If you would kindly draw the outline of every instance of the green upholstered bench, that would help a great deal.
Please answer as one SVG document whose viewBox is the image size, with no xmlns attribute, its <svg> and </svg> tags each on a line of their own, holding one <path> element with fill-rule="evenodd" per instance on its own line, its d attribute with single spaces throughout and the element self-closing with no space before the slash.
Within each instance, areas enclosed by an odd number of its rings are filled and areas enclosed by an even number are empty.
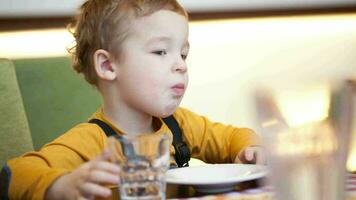
<svg viewBox="0 0 356 200">
<path fill-rule="evenodd" d="M 65 132 L 76 124 L 87 120 L 90 115 L 101 105 L 101 99 L 97 90 L 85 82 L 84 78 L 76 73 L 71 66 L 71 62 L 69 57 L 59 57 L 57 58 L 42 58 L 32 59 L 12 60 L 16 73 L 19 90 L 21 94 L 24 108 L 35 149 L 38 149 L 46 143 L 49 142 Z"/>
<path fill-rule="evenodd" d="M 37 149 L 65 132 L 76 124 L 86 120 L 100 105 L 100 96 L 96 89 L 88 84 L 83 77 L 77 74 L 72 68 L 70 58 L 66 57 L 61 57 L 57 58 L 46 58 L 36 59 L 14 60 L 17 78 L 28 120 L 35 149 Z"/>
<path fill-rule="evenodd" d="M 4 59 L 0 59 L 0 168 L 5 162 L 5 161 L 13 157 L 18 156 L 27 151 L 33 150 L 33 147 L 29 128 L 24 108 L 20 91 L 18 86 L 15 69 L 11 61 Z"/>
</svg>

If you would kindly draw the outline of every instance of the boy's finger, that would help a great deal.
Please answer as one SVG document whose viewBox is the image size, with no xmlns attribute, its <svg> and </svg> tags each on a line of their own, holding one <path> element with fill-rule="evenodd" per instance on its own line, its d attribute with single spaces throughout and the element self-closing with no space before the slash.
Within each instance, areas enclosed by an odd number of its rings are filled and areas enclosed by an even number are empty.
<svg viewBox="0 0 356 200">
<path fill-rule="evenodd" d="M 237 155 L 234 160 L 234 163 L 240 163 L 238 164 L 243 163 L 240 157 L 240 155 Z"/>
<path fill-rule="evenodd" d="M 101 154 L 97 156 L 94 160 L 97 161 L 110 161 L 110 153 L 108 149 L 106 147 Z"/>
<path fill-rule="evenodd" d="M 88 180 L 87 181 L 96 183 L 101 184 L 118 184 L 119 182 L 119 176 L 114 174 L 110 173 L 100 170 L 92 170 L 88 176 Z"/>
<path fill-rule="evenodd" d="M 105 161 L 93 161 L 91 164 L 90 169 L 93 170 L 100 170 L 108 172 L 114 174 L 118 174 L 120 171 L 120 169 L 118 165 Z"/>
<path fill-rule="evenodd" d="M 92 199 L 94 197 L 98 197 L 107 198 L 111 196 L 111 191 L 110 189 L 103 186 L 98 185 L 93 183 L 87 182 L 80 187 L 80 192 L 84 198 Z"/>
<path fill-rule="evenodd" d="M 249 148 L 248 147 L 245 151 L 245 159 L 248 161 L 252 161 L 254 158 L 254 150 Z"/>
</svg>

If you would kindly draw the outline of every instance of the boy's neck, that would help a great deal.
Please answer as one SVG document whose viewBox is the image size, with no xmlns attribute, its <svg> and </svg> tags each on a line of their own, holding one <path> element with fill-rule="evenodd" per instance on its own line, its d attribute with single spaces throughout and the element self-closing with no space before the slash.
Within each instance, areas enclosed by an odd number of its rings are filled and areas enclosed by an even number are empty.
<svg viewBox="0 0 356 200">
<path fill-rule="evenodd" d="M 103 109 L 105 116 L 109 118 L 116 126 L 120 128 L 121 131 L 126 134 L 131 135 L 137 135 L 145 133 L 150 133 L 154 131 L 153 124 L 153 117 L 149 115 L 145 114 L 134 109 L 124 105 L 120 105 L 120 103 L 115 103 L 115 104 L 108 102 L 104 102 Z"/>
</svg>

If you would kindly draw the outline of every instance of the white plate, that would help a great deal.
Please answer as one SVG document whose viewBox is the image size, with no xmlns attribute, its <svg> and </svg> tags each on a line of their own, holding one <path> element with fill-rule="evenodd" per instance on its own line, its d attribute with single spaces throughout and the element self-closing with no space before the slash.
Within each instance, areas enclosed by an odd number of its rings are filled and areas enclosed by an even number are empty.
<svg viewBox="0 0 356 200">
<path fill-rule="evenodd" d="M 233 190 L 236 184 L 245 181 L 252 180 L 260 178 L 266 175 L 267 171 L 267 167 L 262 165 L 240 164 L 210 164 L 206 165 L 172 169 L 168 170 L 166 176 L 166 182 L 172 184 L 189 185 L 193 186 L 198 192 L 205 193 L 216 193 L 229 191 Z"/>
</svg>

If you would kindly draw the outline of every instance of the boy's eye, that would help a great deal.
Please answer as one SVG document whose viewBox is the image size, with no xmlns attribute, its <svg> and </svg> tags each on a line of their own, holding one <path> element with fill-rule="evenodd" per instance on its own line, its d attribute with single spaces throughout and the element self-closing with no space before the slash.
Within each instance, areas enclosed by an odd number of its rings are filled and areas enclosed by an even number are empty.
<svg viewBox="0 0 356 200">
<path fill-rule="evenodd" d="M 152 53 L 163 56 L 168 54 L 167 53 L 165 50 L 160 50 L 158 51 L 153 51 Z"/>
<path fill-rule="evenodd" d="M 181 58 L 184 60 L 186 60 L 187 56 L 186 54 L 181 54 Z"/>
</svg>

